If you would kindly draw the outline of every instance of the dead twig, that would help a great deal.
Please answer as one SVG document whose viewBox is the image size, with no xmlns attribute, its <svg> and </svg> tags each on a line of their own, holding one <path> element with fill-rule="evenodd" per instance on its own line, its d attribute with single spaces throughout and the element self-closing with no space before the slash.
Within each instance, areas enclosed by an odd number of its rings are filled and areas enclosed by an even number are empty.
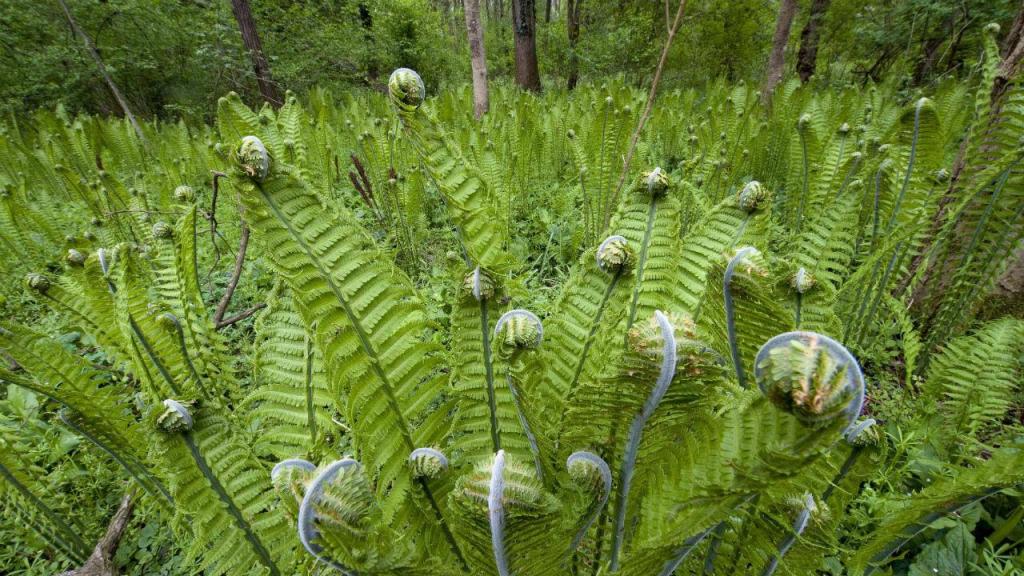
<svg viewBox="0 0 1024 576">
<path fill-rule="evenodd" d="M 610 206 L 615 207 L 628 174 L 631 162 L 641 134 L 650 116 L 660 81 L 670 48 L 681 23 L 686 8 L 686 0 L 681 0 L 671 26 L 658 63 L 644 111 L 632 135 L 629 148 L 625 159 L 622 173 L 615 192 L 611 199 Z M 611 210 L 605 217 L 604 227 L 608 226 L 611 215 Z"/>
<path fill-rule="evenodd" d="M 242 272 L 250 234 L 250 230 L 247 224 L 243 220 L 241 224 L 241 230 L 239 248 L 235 260 L 235 265 L 224 294 L 219 302 L 214 315 L 214 321 L 218 328 L 220 328 L 226 311 L 236 289 Z"/>
<path fill-rule="evenodd" d="M 267 303 L 259 303 L 244 311 L 230 317 L 216 324 L 216 329 L 218 330 L 230 326 L 251 316 L 258 311 L 266 307 Z"/>
</svg>

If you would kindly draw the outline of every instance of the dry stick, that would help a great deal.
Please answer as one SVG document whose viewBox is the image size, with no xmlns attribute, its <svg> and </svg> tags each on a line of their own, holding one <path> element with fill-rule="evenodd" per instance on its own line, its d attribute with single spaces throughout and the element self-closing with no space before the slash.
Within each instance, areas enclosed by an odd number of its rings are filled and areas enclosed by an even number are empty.
<svg viewBox="0 0 1024 576">
<path fill-rule="evenodd" d="M 218 329 L 222 327 L 224 315 L 234 293 L 239 281 L 243 267 L 250 234 L 250 229 L 243 219 L 241 223 L 241 233 L 238 253 L 236 256 L 234 268 L 225 292 L 219 302 L 214 315 L 214 322 Z M 257 310 L 253 309 L 249 311 L 249 316 Z M 233 321 L 237 322 L 243 318 L 238 318 Z"/>
<path fill-rule="evenodd" d="M 91 38 L 77 24 L 64 0 L 58 1 L 74 34 L 78 35 L 82 40 L 87 51 L 96 64 L 100 73 L 126 117 L 132 126 L 138 137 L 145 147 L 148 147 L 148 143 L 135 117 L 128 106 L 127 102 L 111 77 Z"/>
<path fill-rule="evenodd" d="M 217 227 L 216 214 L 219 186 L 219 178 L 228 176 L 225 173 L 213 170 L 211 172 L 213 176 L 211 209 L 209 214 L 211 243 L 216 247 L 216 237 Z"/>
<path fill-rule="evenodd" d="M 116 564 L 113 560 L 116 551 L 126 528 L 130 520 L 134 506 L 135 488 L 131 488 L 124 495 L 117 511 L 108 526 L 105 534 L 95 547 L 92 554 L 83 566 L 75 570 L 64 572 L 59 576 L 117 576 L 119 572 Z"/>
<path fill-rule="evenodd" d="M 630 145 L 625 159 L 622 173 L 611 202 L 610 206 L 616 206 L 627 176 L 632 159 L 641 133 L 650 116 L 663 70 L 672 42 L 682 20 L 687 0 L 680 0 L 679 6 L 670 29 L 658 63 L 644 111 L 631 138 Z M 609 225 L 611 215 L 610 211 L 605 216 L 604 227 Z"/>
<path fill-rule="evenodd" d="M 221 329 L 232 325 L 251 316 L 258 311 L 267 307 L 267 303 L 259 303 L 244 311 L 234 315 L 216 324 L 216 329 L 220 330 Z"/>
</svg>

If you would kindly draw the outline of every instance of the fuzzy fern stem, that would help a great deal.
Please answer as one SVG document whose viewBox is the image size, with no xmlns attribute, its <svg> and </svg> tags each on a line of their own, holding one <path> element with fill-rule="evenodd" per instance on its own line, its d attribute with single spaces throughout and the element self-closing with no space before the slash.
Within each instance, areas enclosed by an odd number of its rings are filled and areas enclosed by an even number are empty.
<svg viewBox="0 0 1024 576">
<path fill-rule="evenodd" d="M 674 330 L 666 315 L 660 311 L 655 311 L 655 317 L 660 328 L 663 341 L 662 364 L 655 386 L 643 405 L 641 413 L 637 415 L 630 426 L 620 477 L 620 488 L 615 511 L 615 529 L 613 536 L 611 555 L 611 572 L 619 571 L 619 558 L 625 534 L 625 524 L 628 505 L 628 499 L 643 429 L 647 421 L 654 412 L 667 391 L 674 377 L 677 360 Z"/>
<path fill-rule="evenodd" d="M 487 503 L 491 534 L 492 548 L 496 566 L 499 576 L 510 576 L 505 552 L 504 537 L 504 478 L 505 454 L 504 450 L 499 450 L 496 455 L 492 466 Z"/>
<path fill-rule="evenodd" d="M 762 576 L 772 576 L 777 569 L 782 559 L 785 555 L 789 551 L 806 528 L 812 513 L 817 508 L 814 499 L 810 494 L 805 494 L 804 498 L 803 507 L 798 514 L 792 528 L 792 533 L 787 536 L 780 544 L 777 552 L 772 558 L 762 573 Z"/>
<path fill-rule="evenodd" d="M 729 262 L 724 273 L 723 286 L 723 294 L 726 319 L 728 340 L 737 379 L 742 388 L 747 388 L 746 378 L 738 345 L 735 321 L 735 311 L 731 287 L 731 283 L 737 267 L 746 257 L 757 250 L 752 247 L 745 247 L 738 252 Z"/>
</svg>

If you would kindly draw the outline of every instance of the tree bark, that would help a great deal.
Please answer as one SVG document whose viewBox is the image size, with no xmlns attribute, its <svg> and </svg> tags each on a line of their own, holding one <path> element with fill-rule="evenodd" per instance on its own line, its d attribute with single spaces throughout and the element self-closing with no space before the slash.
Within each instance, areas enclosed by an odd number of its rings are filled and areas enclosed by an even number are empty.
<svg viewBox="0 0 1024 576">
<path fill-rule="evenodd" d="M 796 68 L 802 83 L 806 83 L 815 73 L 818 48 L 822 24 L 831 0 L 812 0 L 810 11 L 807 22 L 801 32 L 801 44 L 798 52 Z"/>
<path fill-rule="evenodd" d="M 58 0 L 73 33 L 80 37 L 86 50 L 94 61 L 104 81 L 107 85 L 125 116 L 141 141 L 145 144 L 146 140 L 139 125 L 126 100 L 109 74 L 105 65 L 92 40 L 84 30 L 79 27 L 72 14 L 64 0 Z"/>
<path fill-rule="evenodd" d="M 279 89 L 272 79 L 269 64 L 264 54 L 261 43 L 250 8 L 248 0 L 231 0 L 233 12 L 239 27 L 245 47 L 250 54 L 259 89 L 263 99 L 276 108 L 283 104 Z"/>
<path fill-rule="evenodd" d="M 782 78 L 784 67 L 784 53 L 788 40 L 797 5 L 796 0 L 781 0 L 773 40 L 763 91 L 764 98 L 770 99 L 772 93 Z"/>
<path fill-rule="evenodd" d="M 573 90 L 576 86 L 578 82 L 578 65 L 579 61 L 577 53 L 577 48 L 580 31 L 580 19 L 583 2 L 583 0 L 567 0 L 566 7 L 566 15 L 569 49 L 569 64 L 567 84 L 568 90 Z"/>
<path fill-rule="evenodd" d="M 512 0 L 512 19 L 515 44 L 516 83 L 523 89 L 537 92 L 541 90 L 541 86 L 537 58 L 535 33 L 536 27 L 535 0 Z"/>
<path fill-rule="evenodd" d="M 489 110 L 489 101 L 486 60 L 479 0 L 465 0 L 465 19 L 470 49 L 472 76 L 474 117 L 478 120 Z"/>
<path fill-rule="evenodd" d="M 546 0 L 545 22 L 551 22 L 552 8 L 553 0 Z"/>
</svg>

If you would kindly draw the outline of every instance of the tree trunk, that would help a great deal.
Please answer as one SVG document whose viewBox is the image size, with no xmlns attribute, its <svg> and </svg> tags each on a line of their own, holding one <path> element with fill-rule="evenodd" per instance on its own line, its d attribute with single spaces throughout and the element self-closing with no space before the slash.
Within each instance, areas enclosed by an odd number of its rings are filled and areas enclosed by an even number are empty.
<svg viewBox="0 0 1024 576">
<path fill-rule="evenodd" d="M 831 0 L 812 0 L 808 19 L 801 33 L 801 44 L 798 52 L 796 68 L 802 83 L 806 83 L 815 73 L 818 48 L 822 23 Z"/>
<path fill-rule="evenodd" d="M 107 85 L 125 116 L 141 141 L 145 144 L 146 140 L 134 115 L 131 111 L 123 95 L 109 74 L 105 65 L 92 40 L 84 30 L 79 27 L 67 5 L 64 0 L 58 0 L 73 33 L 80 37 L 87 51 L 95 63 L 104 81 Z"/>
<path fill-rule="evenodd" d="M 553 0 L 546 0 L 545 22 L 551 22 L 552 8 Z"/>
<path fill-rule="evenodd" d="M 524 89 L 537 92 L 541 90 L 541 85 L 538 68 L 535 34 L 536 23 L 535 8 L 535 0 L 512 0 L 512 19 L 515 44 L 516 83 Z"/>
<path fill-rule="evenodd" d="M 578 80 L 578 61 L 577 48 L 580 31 L 580 16 L 583 0 L 567 0 L 566 5 L 566 15 L 569 49 L 569 64 L 567 86 L 568 90 L 573 90 L 577 84 Z"/>
<path fill-rule="evenodd" d="M 373 20 L 371 12 L 365 3 L 359 3 L 358 8 L 359 20 L 361 25 L 364 30 L 364 41 L 367 46 L 374 46 L 375 42 L 373 30 Z M 374 85 L 379 77 L 379 71 L 378 60 L 376 56 L 376 51 L 371 50 L 371 55 L 367 67 L 367 76 L 370 85 Z"/>
<path fill-rule="evenodd" d="M 269 64 L 264 54 L 253 17 L 250 9 L 248 0 L 231 0 L 233 12 L 239 27 L 245 47 L 250 55 L 260 92 L 265 101 L 276 107 L 282 106 L 283 102 L 279 91 L 271 76 Z"/>
<path fill-rule="evenodd" d="M 465 19 L 470 49 L 472 76 L 474 117 L 478 120 L 489 110 L 489 101 L 487 77 L 487 70 L 479 0 L 465 0 Z"/>
<path fill-rule="evenodd" d="M 790 32 L 796 9 L 796 0 L 781 0 L 773 40 L 763 91 L 763 95 L 766 99 L 770 99 L 772 93 L 782 78 L 784 67 L 784 52 L 789 38 Z"/>
</svg>

